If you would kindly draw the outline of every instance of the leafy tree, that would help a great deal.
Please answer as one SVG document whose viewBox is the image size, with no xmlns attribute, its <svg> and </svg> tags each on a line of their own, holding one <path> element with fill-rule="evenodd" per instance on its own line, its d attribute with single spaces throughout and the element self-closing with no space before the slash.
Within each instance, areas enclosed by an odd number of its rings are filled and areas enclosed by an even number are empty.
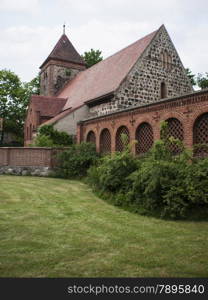
<svg viewBox="0 0 208 300">
<path fill-rule="evenodd" d="M 4 69 L 0 71 L 0 115 L 3 119 L 3 131 L 1 135 L 0 144 L 3 144 L 4 132 L 10 132 L 16 135 L 18 143 L 23 144 L 23 129 L 26 111 L 29 99 L 32 93 L 39 93 L 39 81 L 38 76 L 29 83 L 22 83 L 19 77 L 13 72 L 9 70 Z"/>
<path fill-rule="evenodd" d="M 195 76 L 189 68 L 184 69 L 186 70 L 186 73 L 189 78 L 192 85 L 193 86 L 197 85 L 196 84 Z"/>
<path fill-rule="evenodd" d="M 197 85 L 202 89 L 208 88 L 208 73 L 207 71 L 204 75 L 200 73 L 198 73 L 197 78 Z"/>
<path fill-rule="evenodd" d="M 40 92 L 40 74 L 39 74 L 29 82 L 24 83 L 24 87 L 27 91 L 29 95 L 30 98 L 31 94 L 38 94 L 39 96 Z"/>
<path fill-rule="evenodd" d="M 88 68 L 97 63 L 103 60 L 103 57 L 101 55 L 102 52 L 100 50 L 96 50 L 92 49 L 90 51 L 84 52 L 84 56 L 83 54 L 82 57 L 86 63 L 87 68 Z"/>
</svg>

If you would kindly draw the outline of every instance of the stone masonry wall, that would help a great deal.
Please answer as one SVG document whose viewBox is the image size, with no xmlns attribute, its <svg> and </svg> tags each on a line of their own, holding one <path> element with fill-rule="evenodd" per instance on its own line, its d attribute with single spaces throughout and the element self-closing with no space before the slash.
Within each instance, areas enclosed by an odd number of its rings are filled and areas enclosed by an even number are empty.
<svg viewBox="0 0 208 300">
<path fill-rule="evenodd" d="M 41 73 L 41 88 L 40 93 L 41 95 L 50 96 L 54 96 L 60 89 L 64 84 L 67 81 L 75 77 L 80 70 L 73 68 L 69 68 L 69 67 L 51 64 L 42 72 Z"/>
<path fill-rule="evenodd" d="M 175 96 L 179 96 L 193 91 L 192 87 L 186 74 L 184 68 L 172 42 L 164 26 L 163 25 L 152 42 L 135 65 L 117 91 L 113 99 L 109 103 L 105 103 L 92 107 L 90 111 L 91 116 L 107 114 L 114 111 L 132 106 L 136 106 L 155 102 L 161 99 L 161 82 L 165 83 L 167 92 L 166 96 L 167 98 Z"/>
</svg>

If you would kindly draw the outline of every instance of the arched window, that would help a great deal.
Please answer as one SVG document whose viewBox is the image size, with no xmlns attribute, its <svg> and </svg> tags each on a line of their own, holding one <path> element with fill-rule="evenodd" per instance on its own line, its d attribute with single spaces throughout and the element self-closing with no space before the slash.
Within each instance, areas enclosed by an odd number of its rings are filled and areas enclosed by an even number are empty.
<svg viewBox="0 0 208 300">
<path fill-rule="evenodd" d="M 111 152 L 111 136 L 110 131 L 106 128 L 104 129 L 103 129 L 100 135 L 100 152 L 103 153 L 107 153 Z"/>
<path fill-rule="evenodd" d="M 30 124 L 30 125 L 29 129 L 30 127 L 29 132 L 29 140 L 33 139 L 32 138 L 32 124 Z"/>
<path fill-rule="evenodd" d="M 151 125 L 145 122 L 139 125 L 136 131 L 136 139 L 138 143 L 136 145 L 136 153 L 138 154 L 142 154 L 148 151 L 149 151 L 153 144 L 153 131 Z"/>
<path fill-rule="evenodd" d="M 94 143 L 95 145 L 96 141 L 96 137 L 94 132 L 92 131 L 90 131 L 87 136 L 87 137 L 86 141 L 89 142 Z"/>
<path fill-rule="evenodd" d="M 122 126 L 118 128 L 116 135 L 116 151 L 123 151 L 125 147 L 125 145 L 127 145 L 129 143 L 130 139 L 129 131 L 127 127 L 126 126 Z"/>
<path fill-rule="evenodd" d="M 194 144 L 208 144 L 208 113 L 205 113 L 197 118 L 194 124 L 193 133 L 193 140 Z M 200 147 L 196 149 L 195 154 L 198 156 L 207 156 L 208 154 L 208 150 L 204 147 Z"/>
<path fill-rule="evenodd" d="M 168 71 L 170 71 L 172 68 L 172 58 L 170 54 L 165 50 L 161 53 L 161 56 L 160 54 L 162 64 L 162 68 Z"/>
<path fill-rule="evenodd" d="M 161 93 L 161 99 L 163 99 L 167 97 L 167 88 L 165 83 L 163 81 L 161 84 L 161 91 L 160 89 Z"/>
<path fill-rule="evenodd" d="M 172 137 L 181 141 L 183 141 L 184 137 L 183 127 L 181 122 L 178 119 L 174 118 L 170 118 L 166 120 L 168 126 L 167 127 L 167 138 Z M 171 152 L 174 154 L 180 153 L 181 149 L 178 145 L 174 144 L 171 144 L 170 147 Z"/>
</svg>

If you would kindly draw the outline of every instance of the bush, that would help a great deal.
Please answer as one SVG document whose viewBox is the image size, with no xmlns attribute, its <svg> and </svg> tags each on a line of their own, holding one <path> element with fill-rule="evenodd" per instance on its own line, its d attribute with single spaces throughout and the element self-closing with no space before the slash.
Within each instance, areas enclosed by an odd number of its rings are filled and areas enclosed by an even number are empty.
<svg viewBox="0 0 208 300">
<path fill-rule="evenodd" d="M 62 152 L 58 157 L 58 164 L 56 172 L 59 177 L 66 178 L 70 178 L 81 177 L 86 176 L 88 168 L 95 163 L 98 157 L 98 155 L 96 151 L 95 145 L 91 143 L 86 143 L 84 142 L 80 144 L 72 145 L 69 149 L 69 150 Z"/>
<path fill-rule="evenodd" d="M 127 150 L 123 152 L 117 152 L 111 155 L 107 155 L 100 159 L 99 164 L 90 168 L 88 172 L 88 180 L 90 184 L 101 191 L 105 191 L 115 193 L 121 190 L 128 188 L 127 178 L 130 174 L 136 170 L 137 166 L 137 161 L 130 152 Z"/>
<path fill-rule="evenodd" d="M 44 147 L 54 147 L 65 146 L 69 146 L 73 144 L 73 136 L 71 135 L 69 135 L 65 132 L 61 132 L 55 129 L 54 129 L 52 125 L 44 125 L 39 128 L 38 134 L 34 142 L 33 146 Z"/>
<path fill-rule="evenodd" d="M 49 136 L 45 135 L 38 135 L 35 140 L 35 143 L 31 146 L 42 147 L 53 147 L 54 145 L 53 141 Z"/>
</svg>

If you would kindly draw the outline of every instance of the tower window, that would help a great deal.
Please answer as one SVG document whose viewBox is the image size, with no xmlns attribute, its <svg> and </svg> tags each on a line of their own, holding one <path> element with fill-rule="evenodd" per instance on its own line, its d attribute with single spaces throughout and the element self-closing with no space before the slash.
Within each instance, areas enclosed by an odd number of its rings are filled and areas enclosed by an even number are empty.
<svg viewBox="0 0 208 300">
<path fill-rule="evenodd" d="M 161 93 L 161 99 L 163 99 L 167 97 L 167 88 L 165 83 L 163 81 L 161 84 L 161 91 L 160 89 Z"/>
</svg>

